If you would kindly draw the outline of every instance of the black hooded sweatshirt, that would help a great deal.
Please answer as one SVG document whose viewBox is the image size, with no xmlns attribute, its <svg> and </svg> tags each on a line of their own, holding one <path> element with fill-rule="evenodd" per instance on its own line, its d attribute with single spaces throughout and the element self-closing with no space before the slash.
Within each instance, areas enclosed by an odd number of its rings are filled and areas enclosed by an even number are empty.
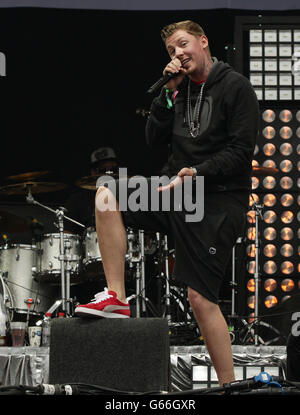
<svg viewBox="0 0 300 415">
<path fill-rule="evenodd" d="M 146 141 L 150 147 L 160 147 L 169 146 L 169 158 L 163 172 L 171 177 L 175 175 L 184 167 L 195 167 L 199 176 L 204 176 L 205 184 L 204 191 L 227 191 L 232 192 L 245 190 L 249 193 L 251 186 L 252 157 L 258 132 L 259 108 L 256 95 L 248 79 L 223 62 L 213 58 L 214 62 L 204 86 L 200 116 L 200 128 L 198 136 L 194 139 L 190 134 L 186 118 L 188 77 L 184 78 L 178 89 L 172 108 L 168 108 L 164 87 L 158 97 L 154 98 L 146 126 Z M 201 86 L 191 81 L 191 100 L 193 109 Z"/>
</svg>

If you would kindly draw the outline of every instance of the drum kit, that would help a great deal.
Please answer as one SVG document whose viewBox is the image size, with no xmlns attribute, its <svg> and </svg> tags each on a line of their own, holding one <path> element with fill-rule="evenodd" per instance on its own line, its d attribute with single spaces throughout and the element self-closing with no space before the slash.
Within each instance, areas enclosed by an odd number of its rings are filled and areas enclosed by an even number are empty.
<svg viewBox="0 0 300 415">
<path fill-rule="evenodd" d="M 16 232 L 27 232 L 31 228 L 26 220 L 8 212 L 0 211 L 0 229 L 2 233 L 2 245 L 0 245 L 0 286 L 8 313 L 12 319 L 15 312 L 41 316 L 61 309 L 66 317 L 72 317 L 75 305 L 70 292 L 71 286 L 89 281 L 105 281 L 103 266 L 95 227 L 88 227 L 66 215 L 66 209 L 62 207 L 54 209 L 37 201 L 33 195 L 64 190 L 65 184 L 45 180 L 49 172 L 31 172 L 7 178 L 10 183 L 0 188 L 0 195 L 23 195 L 26 199 L 27 203 L 49 212 L 53 215 L 54 224 L 58 230 L 56 233 L 41 234 L 31 245 L 10 243 L 7 235 Z M 175 252 L 168 245 L 168 237 L 159 233 L 147 233 L 143 230 L 126 229 L 127 238 L 126 271 L 134 275 L 135 291 L 127 300 L 135 303 L 135 317 L 145 316 L 148 308 L 155 317 L 165 317 L 171 325 L 174 320 L 174 305 L 180 316 L 180 323 L 194 323 L 193 315 L 189 306 L 185 290 L 172 281 L 171 270 Z M 157 309 L 146 295 L 145 266 L 145 258 L 153 253 L 157 272 L 156 279 L 162 283 L 162 298 L 157 300 L 159 305 Z M 256 329 L 259 324 L 258 317 L 258 296 L 259 278 L 258 261 L 259 243 L 257 230 L 255 244 L 256 249 L 255 290 L 255 319 L 250 328 L 256 345 L 260 341 Z M 77 187 L 92 191 L 96 191 L 97 176 L 85 176 L 76 182 Z M 235 303 L 236 287 L 233 262 L 233 271 L 231 284 L 232 290 L 232 308 L 231 317 L 236 318 Z M 79 235 L 65 232 L 65 220 L 74 223 L 83 231 Z M 253 167 L 253 175 L 277 174 L 277 169 L 261 167 Z M 255 210 L 257 228 L 262 208 L 254 202 L 251 208 Z M 55 300 L 56 288 L 60 286 L 60 295 Z M 114 172 L 105 172 L 109 174 L 114 176 Z M 171 300 L 173 309 L 171 314 Z M 235 257 L 233 250 L 233 261 Z"/>
<path fill-rule="evenodd" d="M 72 317 L 75 305 L 71 295 L 71 286 L 92 281 L 105 281 L 103 266 L 95 227 L 88 227 L 66 215 L 66 210 L 63 206 L 55 209 L 41 203 L 35 199 L 35 194 L 59 191 L 65 188 L 65 184 L 44 180 L 49 172 L 31 172 L 7 178 L 10 184 L 0 187 L 0 194 L 7 196 L 18 195 L 24 196 L 27 203 L 46 211 L 53 215 L 53 222 L 58 231 L 54 233 L 44 233 L 34 237 L 31 244 L 11 243 L 7 235 L 11 233 L 22 233 L 32 231 L 32 226 L 40 224 L 36 219 L 31 223 L 16 215 L 0 210 L 0 230 L 2 234 L 2 243 L 0 247 L 0 287 L 9 319 L 13 319 L 15 313 L 39 317 L 49 312 L 53 314 L 56 310 L 60 309 L 66 317 Z M 142 230 L 136 231 L 129 228 L 125 230 L 127 235 L 126 273 L 134 274 L 135 286 L 135 293 L 129 297 L 129 301 L 135 302 L 135 311 L 136 317 L 140 317 L 146 313 L 146 308 L 150 306 L 155 314 L 155 308 L 145 294 L 145 255 L 150 255 L 160 251 L 160 246 L 167 246 L 167 235 L 163 238 L 160 234 L 146 233 Z M 76 182 L 77 187 L 95 192 L 98 176 L 86 176 Z M 80 234 L 72 234 L 65 230 L 65 221 L 75 223 L 81 230 Z M 169 304 L 169 280 L 167 277 L 166 297 L 166 304 Z M 60 286 L 60 293 L 59 298 L 54 298 Z M 105 174 L 113 175 L 112 171 Z"/>
</svg>

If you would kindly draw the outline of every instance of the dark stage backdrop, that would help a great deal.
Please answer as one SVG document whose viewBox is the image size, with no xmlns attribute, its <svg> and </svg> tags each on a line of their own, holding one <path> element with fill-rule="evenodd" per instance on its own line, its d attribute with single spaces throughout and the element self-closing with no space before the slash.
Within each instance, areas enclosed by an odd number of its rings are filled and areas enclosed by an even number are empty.
<svg viewBox="0 0 300 415">
<path fill-rule="evenodd" d="M 8 176 L 29 171 L 52 170 L 60 180 L 72 184 L 78 178 L 89 173 L 89 155 L 92 150 L 103 145 L 109 145 L 115 148 L 121 165 L 138 174 L 149 174 L 159 169 L 166 155 L 148 150 L 144 138 L 145 118 L 136 114 L 137 108 L 148 109 L 152 98 L 145 93 L 148 87 L 160 77 L 162 69 L 168 60 L 159 32 L 163 25 L 179 20 L 191 18 L 203 25 L 209 38 L 213 55 L 227 62 L 226 46 L 233 43 L 234 16 L 246 13 L 238 10 L 172 11 L 113 11 L 24 8 L 1 8 L 0 13 L 0 51 L 6 55 L 6 77 L 0 77 L 1 99 L 1 154 L 0 175 L 1 181 Z M 247 12 L 254 15 L 258 12 Z"/>
</svg>

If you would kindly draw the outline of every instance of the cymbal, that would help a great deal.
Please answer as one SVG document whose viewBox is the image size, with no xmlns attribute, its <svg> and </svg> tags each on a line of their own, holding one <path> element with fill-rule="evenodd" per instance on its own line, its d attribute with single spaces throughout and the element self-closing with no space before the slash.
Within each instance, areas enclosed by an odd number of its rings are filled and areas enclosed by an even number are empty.
<svg viewBox="0 0 300 415">
<path fill-rule="evenodd" d="M 51 182 L 43 182 L 27 181 L 29 182 L 18 183 L 0 187 L 0 194 L 13 195 L 24 195 L 28 194 L 29 190 L 33 193 L 45 193 L 58 191 L 63 189 L 67 186 L 63 183 Z"/>
<path fill-rule="evenodd" d="M 76 182 L 76 186 L 88 190 L 93 190 L 93 191 L 97 189 L 96 185 L 99 178 L 105 176 L 109 176 L 115 179 L 116 179 L 120 178 L 118 174 L 111 173 L 113 174 L 107 173 L 106 174 L 98 175 L 87 176 L 83 177 Z"/>
<path fill-rule="evenodd" d="M 34 172 L 29 172 L 11 176 L 7 177 L 6 180 L 11 181 L 22 182 L 31 181 L 36 179 L 47 175 L 51 173 L 50 171 L 38 171 Z"/>
<path fill-rule="evenodd" d="M 252 168 L 252 176 L 266 175 L 271 174 L 275 174 L 279 172 L 279 169 L 270 167 L 266 167 L 254 166 Z"/>
<path fill-rule="evenodd" d="M 24 219 L 6 211 L 0 211 L 0 232 L 3 233 L 25 232 L 27 232 L 30 228 L 29 222 Z"/>
</svg>

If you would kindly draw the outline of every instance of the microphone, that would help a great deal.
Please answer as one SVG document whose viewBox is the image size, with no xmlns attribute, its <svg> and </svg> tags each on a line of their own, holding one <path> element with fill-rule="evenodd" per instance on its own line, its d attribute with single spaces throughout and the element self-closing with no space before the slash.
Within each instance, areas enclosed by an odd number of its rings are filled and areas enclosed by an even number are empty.
<svg viewBox="0 0 300 415">
<path fill-rule="evenodd" d="M 168 72 L 156 82 L 148 89 L 147 93 L 151 94 L 156 92 L 161 89 L 162 86 L 172 79 L 173 79 L 181 75 L 181 72 L 175 73 L 170 73 Z"/>
</svg>

